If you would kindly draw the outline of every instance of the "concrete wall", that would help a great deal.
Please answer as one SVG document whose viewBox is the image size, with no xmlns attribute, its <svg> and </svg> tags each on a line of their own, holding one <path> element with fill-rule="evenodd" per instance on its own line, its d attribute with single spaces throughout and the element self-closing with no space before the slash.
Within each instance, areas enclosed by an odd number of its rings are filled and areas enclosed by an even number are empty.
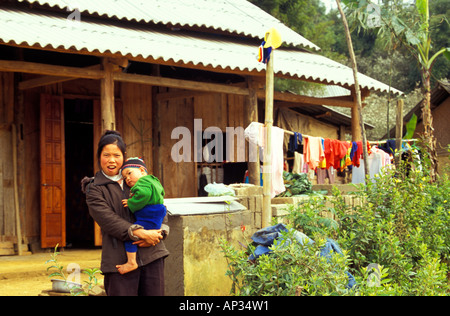
<svg viewBox="0 0 450 316">
<path fill-rule="evenodd" d="M 229 295 L 232 283 L 229 277 L 225 275 L 227 268 L 227 263 L 221 250 L 220 241 L 224 239 L 239 248 L 239 242 L 246 244 L 245 240 L 249 240 L 252 234 L 261 228 L 262 194 L 262 187 L 237 183 L 234 188 L 241 204 L 247 207 L 247 210 L 236 212 L 227 212 L 225 206 L 224 213 L 207 215 L 177 216 L 169 216 L 170 233 L 165 243 L 171 254 L 165 261 L 165 294 L 169 296 L 214 296 Z M 241 230 L 245 225 L 245 231 Z"/>
</svg>

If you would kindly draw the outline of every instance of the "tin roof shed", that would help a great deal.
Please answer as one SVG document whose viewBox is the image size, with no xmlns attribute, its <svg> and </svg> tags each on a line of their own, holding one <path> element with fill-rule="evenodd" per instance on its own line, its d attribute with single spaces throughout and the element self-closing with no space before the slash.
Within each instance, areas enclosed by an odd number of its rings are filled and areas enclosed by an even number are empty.
<svg viewBox="0 0 450 316">
<path fill-rule="evenodd" d="M 215 5 L 223 20 L 234 21 L 227 25 L 235 25 L 235 13 L 230 8 L 240 11 L 237 21 L 244 18 L 241 11 L 248 7 L 247 18 L 248 25 L 244 25 L 230 29 L 228 35 L 170 28 L 167 25 L 175 25 L 202 26 L 208 29 L 225 30 L 221 25 L 213 23 L 214 19 L 209 22 L 203 21 L 207 15 L 202 7 L 195 15 L 197 6 L 187 9 L 185 21 L 175 13 L 172 20 L 168 20 L 173 1 L 168 1 L 164 7 L 161 1 L 145 2 L 140 11 L 134 2 L 123 0 L 117 0 L 99 7 L 100 0 L 90 5 L 88 1 L 81 1 L 88 9 L 80 9 L 91 16 L 82 15 L 80 23 L 75 23 L 68 20 L 67 12 L 63 10 L 63 5 L 53 0 L 26 1 L 33 4 L 58 6 L 59 12 L 35 8 L 0 6 L 0 43 L 41 49 L 98 55 L 123 56 L 132 60 L 161 63 L 171 63 L 176 66 L 217 71 L 229 71 L 242 74 L 264 76 L 266 66 L 256 60 L 257 50 L 261 40 L 257 36 L 263 37 L 265 26 L 276 24 L 282 31 L 286 43 L 308 47 L 318 48 L 299 35 L 293 36 L 292 31 L 271 16 L 263 23 L 255 23 L 266 14 L 249 3 L 241 0 L 227 1 L 214 1 L 206 7 L 211 8 Z M 323 56 L 302 49 L 290 47 L 277 49 L 273 72 L 277 76 L 351 88 L 354 84 L 352 69 Z M 359 73 L 359 80 L 361 88 L 373 91 L 388 92 L 390 86 Z M 160 20 L 147 16 L 148 12 L 153 12 L 151 8 L 165 12 Z M 149 21 L 153 24 L 146 24 L 126 22 L 122 20 Z M 188 21 L 188 17 L 198 17 L 201 22 L 194 24 Z M 245 7 L 237 9 L 232 3 L 237 2 L 247 3 Z M 250 34 L 252 38 L 235 36 L 229 34 Z M 392 93 L 400 95 L 401 91 L 391 88 Z M 92 15 L 108 16 L 108 19 L 97 18 Z M 259 12 L 261 16 L 249 14 L 254 11 Z M 245 26 L 249 29 L 248 33 L 244 32 Z M 121 20 L 113 19 L 118 15 Z M 160 23 L 169 23 L 164 27 Z"/>
</svg>

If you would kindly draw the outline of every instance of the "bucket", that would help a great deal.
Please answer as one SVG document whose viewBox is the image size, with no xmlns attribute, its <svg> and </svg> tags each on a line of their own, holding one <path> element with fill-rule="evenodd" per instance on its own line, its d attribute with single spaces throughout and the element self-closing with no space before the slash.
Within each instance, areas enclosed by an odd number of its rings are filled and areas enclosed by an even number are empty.
<svg viewBox="0 0 450 316">
<path fill-rule="evenodd" d="M 52 285 L 52 291 L 62 293 L 70 293 L 73 289 L 75 292 L 82 291 L 82 284 L 74 282 L 62 280 L 60 279 L 51 279 Z"/>
</svg>

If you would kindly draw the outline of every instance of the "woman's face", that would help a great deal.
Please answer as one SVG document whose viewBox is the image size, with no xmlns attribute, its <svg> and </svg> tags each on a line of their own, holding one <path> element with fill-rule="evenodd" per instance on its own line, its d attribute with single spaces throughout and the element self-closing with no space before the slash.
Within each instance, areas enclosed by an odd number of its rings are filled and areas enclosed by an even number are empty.
<svg viewBox="0 0 450 316">
<path fill-rule="evenodd" d="M 124 157 L 122 152 L 117 145 L 113 144 L 108 145 L 104 146 L 100 156 L 100 162 L 101 168 L 104 173 L 109 176 L 114 176 L 118 174 L 123 164 Z"/>
</svg>

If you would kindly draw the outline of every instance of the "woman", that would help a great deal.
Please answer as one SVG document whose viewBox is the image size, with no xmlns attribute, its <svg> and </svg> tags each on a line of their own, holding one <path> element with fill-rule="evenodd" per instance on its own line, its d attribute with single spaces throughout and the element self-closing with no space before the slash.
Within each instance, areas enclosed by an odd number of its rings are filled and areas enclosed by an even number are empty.
<svg viewBox="0 0 450 316">
<path fill-rule="evenodd" d="M 107 130 L 98 143 L 97 157 L 99 165 L 101 171 L 97 172 L 94 178 L 85 178 L 82 182 L 83 190 L 86 194 L 86 199 L 90 214 L 102 229 L 102 252 L 101 269 L 104 275 L 105 292 L 109 296 L 128 296 L 132 295 L 153 296 L 164 295 L 164 259 L 169 254 L 162 241 L 168 234 L 167 217 L 165 218 L 160 230 L 144 230 L 141 226 L 132 224 L 135 220 L 131 212 L 123 206 L 122 200 L 129 197 L 130 188 L 124 183 L 121 173 L 121 169 L 126 153 L 126 146 L 119 132 Z M 139 247 L 137 255 L 138 269 L 123 275 L 118 273 L 116 266 L 126 262 L 126 252 L 123 243 L 128 240 L 134 240 Z"/>
</svg>

